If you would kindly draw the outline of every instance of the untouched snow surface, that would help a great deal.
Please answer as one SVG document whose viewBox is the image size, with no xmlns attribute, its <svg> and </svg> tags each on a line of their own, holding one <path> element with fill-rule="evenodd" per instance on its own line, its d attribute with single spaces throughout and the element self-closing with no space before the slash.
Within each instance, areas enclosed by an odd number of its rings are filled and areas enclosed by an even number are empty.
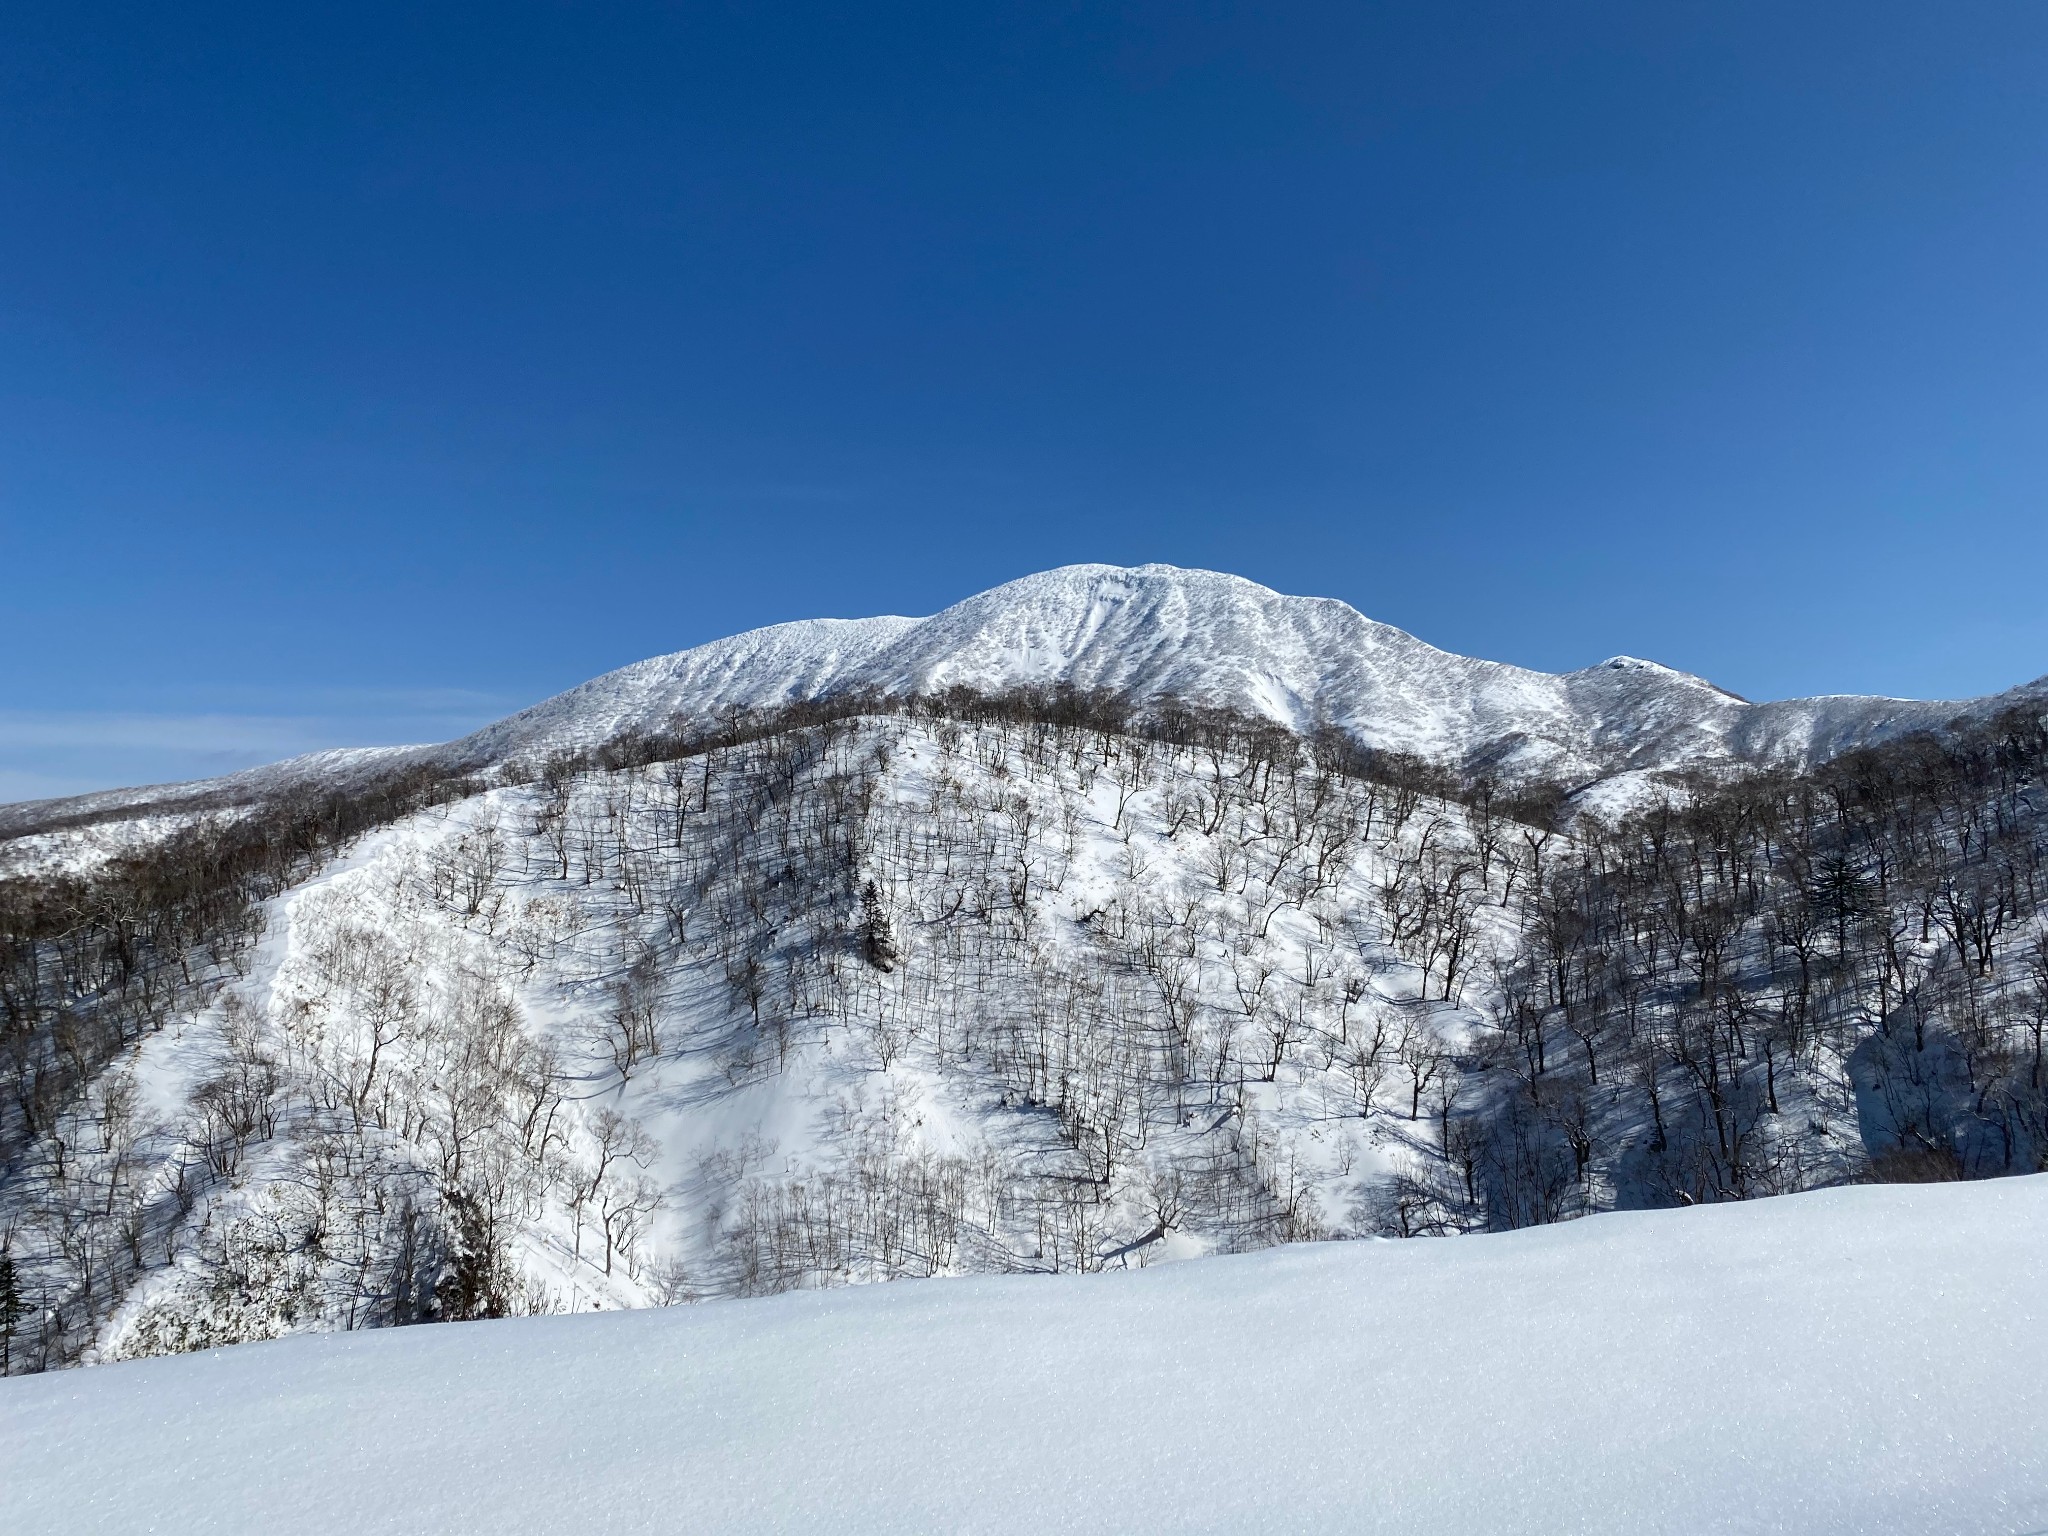
<svg viewBox="0 0 2048 1536">
<path fill-rule="evenodd" d="M 1501 1237 L 1305 1246 L 1129 1273 L 920 1282 L 682 1308 L 304 1338 L 0 1383 L 0 1527 L 47 1536 L 128 1531 L 288 1532 L 1181 1531 L 1942 1533 L 2011 1536 L 2048 1525 L 2048 1176 L 1970 1185 L 1847 1188 L 1744 1205 L 1604 1217 Z"/>
</svg>

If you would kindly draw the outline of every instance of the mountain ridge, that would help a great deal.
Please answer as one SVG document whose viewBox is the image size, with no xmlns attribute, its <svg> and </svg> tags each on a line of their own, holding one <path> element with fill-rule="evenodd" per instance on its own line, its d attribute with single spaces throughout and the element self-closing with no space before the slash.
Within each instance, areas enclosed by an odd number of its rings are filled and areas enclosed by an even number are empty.
<svg viewBox="0 0 2048 1536">
<path fill-rule="evenodd" d="M 1018 685 L 1064 683 L 1125 694 L 1138 703 L 1167 697 L 1262 716 L 1298 733 L 1332 726 L 1377 749 L 1405 751 L 1458 769 L 1555 778 L 1581 788 L 1621 775 L 1764 764 L 1805 767 L 1854 747 L 1993 713 L 2002 705 L 2048 694 L 2048 677 L 1979 700 L 1925 701 L 1847 694 L 1753 703 L 1701 676 L 1625 654 L 1570 672 L 1548 673 L 1445 651 L 1332 598 L 1288 596 L 1236 575 L 1153 563 L 1132 567 L 1080 563 L 1026 576 L 976 594 L 929 617 L 809 618 L 767 626 L 617 668 L 446 744 L 337 750 L 190 784 L 139 787 L 0 808 L 0 832 L 16 833 L 57 816 L 92 817 L 212 794 L 258 793 L 282 783 L 322 782 L 421 762 L 479 772 L 600 746 L 627 733 L 669 730 L 675 722 L 861 691 L 901 697 L 963 686 L 994 693 Z"/>
<path fill-rule="evenodd" d="M 1054 574 L 939 617 L 769 630 L 594 681 L 459 750 L 328 760 L 299 792 L 140 813 L 0 843 L 0 986 L 8 1011 L 0 1101 L 0 1220 L 29 1312 L 0 1322 L 0 1372 L 53 1369 L 315 1330 L 739 1296 L 929 1275 L 1135 1267 L 1315 1239 L 1509 1230 L 1610 1210 L 1751 1200 L 1868 1178 L 1975 1179 L 2048 1168 L 2048 1090 L 2041 1075 L 2048 709 L 2019 709 L 1946 737 L 1911 737 L 1810 774 L 1679 781 L 1673 809 L 1625 822 L 1629 768 L 1577 801 L 1466 782 L 1218 712 L 1081 709 L 1050 695 L 951 694 L 1023 681 L 1195 691 L 1311 725 L 1379 686 L 1432 730 L 1500 752 L 1703 758 L 1771 729 L 1800 744 L 1914 718 L 1882 700 L 1766 711 L 1628 658 L 1557 678 L 1442 655 L 1333 604 L 1301 604 L 1222 577 L 1087 570 Z M 912 704 L 860 695 L 738 722 L 668 722 L 663 710 L 858 688 L 937 691 Z M 665 733 L 527 765 L 519 757 L 632 729 L 643 716 Z"/>
<path fill-rule="evenodd" d="M 1980 700 L 1925 701 L 1847 694 L 1753 703 L 1702 677 L 1652 661 L 1621 655 L 1572 672 L 1548 673 L 1445 651 L 1331 598 L 1287 596 L 1235 575 L 1156 564 L 1127 567 L 1083 563 L 1017 578 L 923 618 L 814 619 L 770 626 L 616 669 L 447 745 L 447 751 L 477 765 L 600 745 L 627 730 L 658 730 L 674 720 L 865 690 L 893 697 L 937 692 L 958 684 L 990 693 L 1019 685 L 1065 683 L 1124 694 L 1139 702 L 1168 697 L 1263 716 L 1299 733 L 1334 725 L 1373 747 L 1410 752 L 1460 767 L 1490 767 L 1588 782 L 1623 772 L 1773 761 L 1802 766 L 1850 747 L 1994 710 L 1999 702 L 2042 691 L 2041 681 Z"/>
</svg>

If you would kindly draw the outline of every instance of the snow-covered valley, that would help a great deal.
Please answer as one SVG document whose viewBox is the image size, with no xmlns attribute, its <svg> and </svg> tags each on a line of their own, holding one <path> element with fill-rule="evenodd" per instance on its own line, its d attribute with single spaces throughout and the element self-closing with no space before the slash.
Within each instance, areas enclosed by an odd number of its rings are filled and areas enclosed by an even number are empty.
<svg viewBox="0 0 2048 1536">
<path fill-rule="evenodd" d="M 798 1532 L 1303 1531 L 1552 1533 L 2019 1536 L 2048 1524 L 2048 1177 L 1961 1186 L 1841 1189 L 1752 1204 L 1598 1218 L 1530 1232 L 1436 1243 L 1320 1244 L 1133 1273 L 929 1281 L 629 1314 L 529 1319 L 299 1339 L 0 1384 L 0 1500 L 12 1529 L 67 1536 L 173 1530 L 242 1533 Z"/>
</svg>

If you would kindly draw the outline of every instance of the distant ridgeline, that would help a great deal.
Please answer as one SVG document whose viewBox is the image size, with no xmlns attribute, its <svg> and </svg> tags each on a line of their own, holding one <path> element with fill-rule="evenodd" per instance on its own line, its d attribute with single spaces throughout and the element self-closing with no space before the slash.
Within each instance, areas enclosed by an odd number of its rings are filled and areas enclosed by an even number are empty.
<svg viewBox="0 0 2048 1536">
<path fill-rule="evenodd" d="M 942 1272 L 1094 1269 L 1313 1238 L 1502 1230 L 1612 1209 L 1742 1199 L 1857 1179 L 1967 1179 L 2042 1169 L 2048 1156 L 2048 933 L 2042 916 L 2046 729 L 2038 706 L 1849 751 L 1814 768 L 1699 773 L 1612 824 L 1574 809 L 1569 785 L 1464 772 L 1238 712 L 1059 686 L 984 693 L 960 686 L 913 699 L 852 692 L 620 737 L 511 768 L 419 761 L 247 797 L 51 815 L 21 831 L 0 890 L 0 1361 L 11 1373 L 319 1329 L 677 1301 Z"/>
</svg>

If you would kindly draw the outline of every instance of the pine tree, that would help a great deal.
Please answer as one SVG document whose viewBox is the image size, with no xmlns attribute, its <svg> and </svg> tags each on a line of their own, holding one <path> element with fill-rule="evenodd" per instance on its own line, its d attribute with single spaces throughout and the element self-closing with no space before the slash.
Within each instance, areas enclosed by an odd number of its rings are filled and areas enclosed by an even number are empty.
<svg viewBox="0 0 2048 1536">
<path fill-rule="evenodd" d="M 864 957 L 875 968 L 886 973 L 892 970 L 898 954 L 890 924 L 875 883 L 871 880 L 866 883 L 862 899 L 861 939 Z"/>
<path fill-rule="evenodd" d="M 20 1291 L 16 1267 L 10 1252 L 0 1249 L 0 1377 L 10 1373 L 11 1365 L 11 1351 L 17 1325 L 28 1309 Z"/>
</svg>

